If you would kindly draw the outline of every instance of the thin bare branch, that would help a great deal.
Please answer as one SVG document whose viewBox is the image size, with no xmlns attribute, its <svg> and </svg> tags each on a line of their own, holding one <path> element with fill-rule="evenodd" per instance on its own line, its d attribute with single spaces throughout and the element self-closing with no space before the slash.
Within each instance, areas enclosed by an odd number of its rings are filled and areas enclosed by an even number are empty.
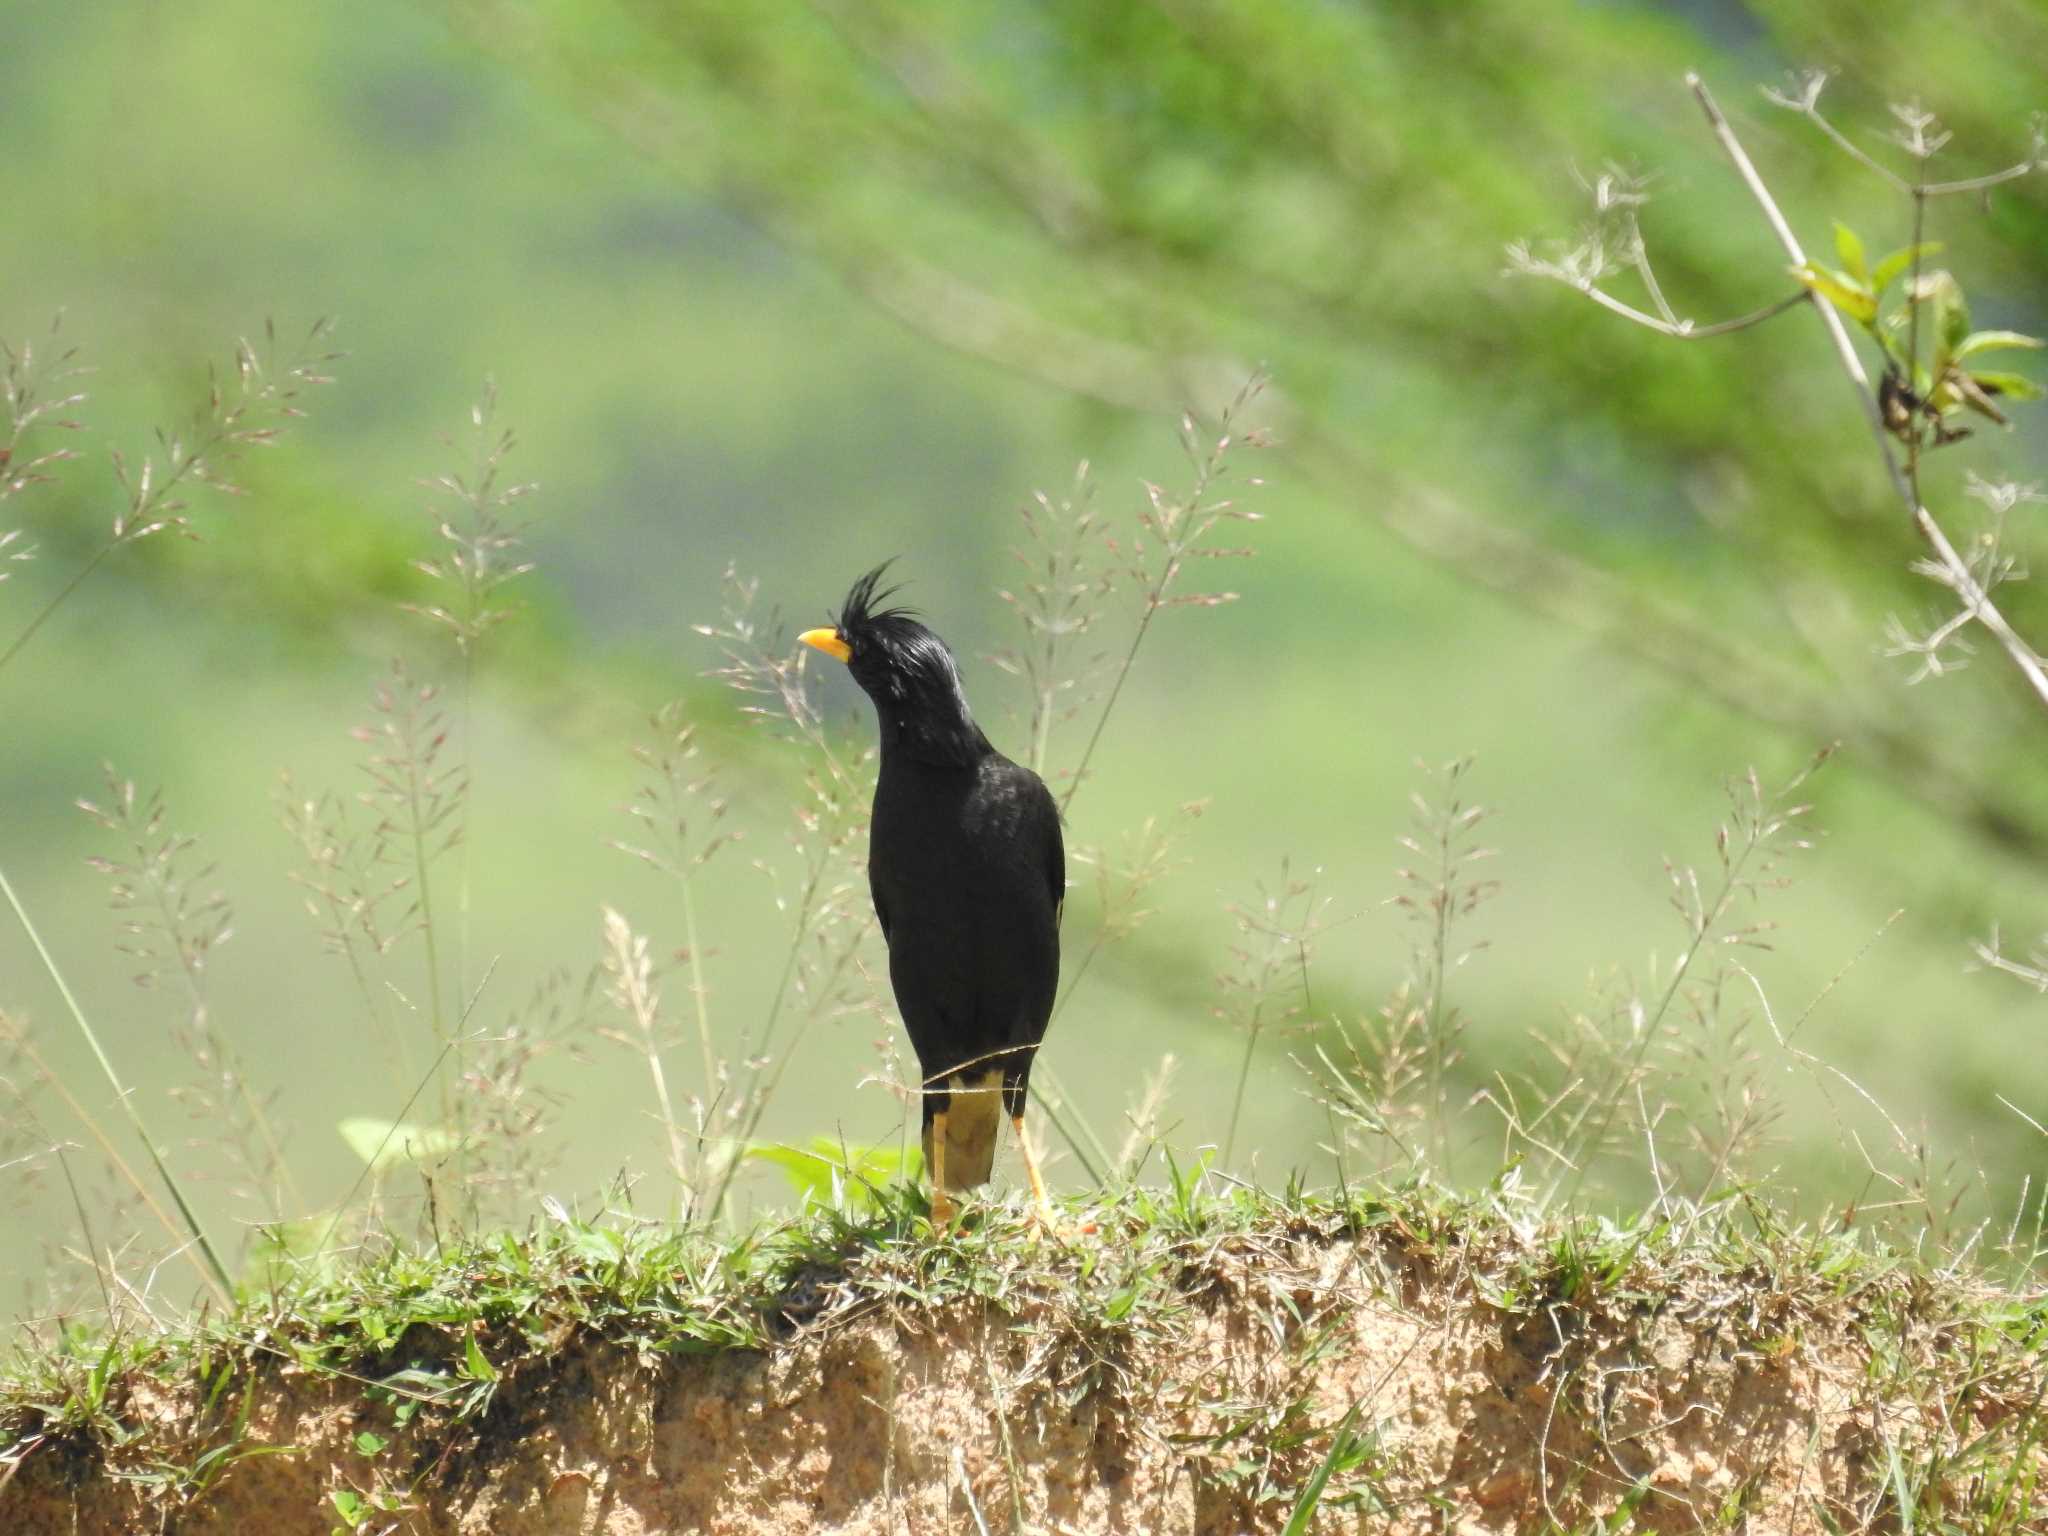
<svg viewBox="0 0 2048 1536">
<path fill-rule="evenodd" d="M 1911 193 L 1912 185 L 1909 181 L 1874 158 L 1838 129 L 1814 107 L 1808 106 L 1800 110 L 1830 141 L 1864 168 L 1901 193 Z"/>
<path fill-rule="evenodd" d="M 1699 325 L 1689 320 L 1667 321 L 1642 311 L 1596 287 L 1589 286 L 1580 289 L 1589 299 L 1623 318 L 1660 334 L 1679 340 L 1702 339 L 1742 331 L 1773 319 L 1805 301 L 1809 295 L 1805 290 L 1792 294 L 1773 304 L 1744 316 L 1706 325 Z"/>
<path fill-rule="evenodd" d="M 1947 181 L 1926 183 L 1918 189 L 1921 197 L 1934 197 L 1966 194 L 1980 192 L 2031 174 L 2040 167 L 2041 162 L 2031 158 L 2024 162 L 1984 175 Z"/>
<path fill-rule="evenodd" d="M 1896 493 L 1967 609 L 2000 643 L 2043 707 L 2048 709 L 2048 675 L 2038 654 L 2012 628 L 1928 510 L 1920 502 L 1895 454 L 1869 377 L 1838 312 L 1817 295 L 1807 295 L 1829 333 L 1841 365 L 1852 383 Z M 1808 259 L 1788 223 L 1704 82 L 1697 74 L 1688 74 L 1687 83 L 1700 103 L 1711 128 L 1760 207 L 1792 264 L 1803 265 Z"/>
</svg>

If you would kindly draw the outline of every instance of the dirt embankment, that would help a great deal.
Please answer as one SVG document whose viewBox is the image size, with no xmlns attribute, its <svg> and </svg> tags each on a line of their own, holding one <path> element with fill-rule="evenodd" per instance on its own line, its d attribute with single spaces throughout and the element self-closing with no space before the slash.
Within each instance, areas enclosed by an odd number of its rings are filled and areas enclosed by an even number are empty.
<svg viewBox="0 0 2048 1536">
<path fill-rule="evenodd" d="M 1969 1529 L 2048 1529 L 2041 1318 L 2003 1333 L 1973 1300 L 1883 1272 L 1853 1282 L 1636 1252 L 1618 1269 L 1589 1273 L 1552 1244 L 1499 1232 L 1466 1240 L 1296 1216 L 1226 1232 L 1137 1237 L 1117 1232 L 958 1266 L 908 1241 L 787 1272 L 768 1303 L 779 1340 L 688 1355 L 607 1329 L 566 1323 L 518 1348 L 506 1328 L 449 1329 L 436 1358 L 469 1361 L 467 1405 L 406 1410 L 404 1376 L 381 1388 L 260 1352 L 224 1392 L 204 1373 L 135 1375 L 115 1389 L 119 1436 L 14 1425 L 18 1467 L 0 1494 L 0 1531 L 16 1536 L 149 1532 L 328 1536 L 337 1529 L 442 1536 L 633 1536 L 657 1533 L 915 1535 L 980 1531 L 1218 1535 L 1281 1530 L 1322 1468 L 1330 1471 L 1309 1529 L 1405 1533 L 1571 1530 L 1633 1510 L 1608 1530 L 1771 1532 L 1899 1529 L 1937 1512 Z"/>
</svg>

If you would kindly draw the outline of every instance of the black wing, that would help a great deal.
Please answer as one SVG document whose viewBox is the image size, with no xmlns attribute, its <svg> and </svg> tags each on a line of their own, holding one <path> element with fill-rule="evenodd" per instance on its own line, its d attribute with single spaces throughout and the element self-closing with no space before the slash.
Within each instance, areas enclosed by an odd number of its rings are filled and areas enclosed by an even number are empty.
<svg viewBox="0 0 2048 1536">
<path fill-rule="evenodd" d="M 1062 922 L 1066 887 L 1063 836 L 1058 810 L 1049 791 L 1043 790 L 1047 823 L 1043 839 L 1045 873 L 1053 904 L 1056 929 Z"/>
<path fill-rule="evenodd" d="M 886 947 L 890 938 L 890 917 L 874 874 L 873 866 L 871 861 L 869 872 L 871 899 Z"/>
</svg>

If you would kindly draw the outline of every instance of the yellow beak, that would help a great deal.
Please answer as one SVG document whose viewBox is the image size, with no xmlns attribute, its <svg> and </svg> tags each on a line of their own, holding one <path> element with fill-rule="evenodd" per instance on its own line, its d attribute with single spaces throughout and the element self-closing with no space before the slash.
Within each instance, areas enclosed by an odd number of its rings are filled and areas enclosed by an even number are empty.
<svg viewBox="0 0 2048 1536">
<path fill-rule="evenodd" d="M 798 636 L 800 642 L 818 649 L 844 663 L 850 660 L 851 650 L 847 643 L 840 637 L 835 629 L 827 627 L 808 630 Z"/>
</svg>

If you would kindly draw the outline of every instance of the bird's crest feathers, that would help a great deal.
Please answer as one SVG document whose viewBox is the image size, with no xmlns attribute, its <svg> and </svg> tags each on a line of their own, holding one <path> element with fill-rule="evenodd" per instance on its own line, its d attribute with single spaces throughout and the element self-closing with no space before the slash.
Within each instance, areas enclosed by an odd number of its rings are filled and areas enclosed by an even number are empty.
<svg viewBox="0 0 2048 1536">
<path fill-rule="evenodd" d="M 957 661 L 942 639 L 909 608 L 884 606 L 899 588 L 879 589 L 890 562 L 886 562 L 855 581 L 843 604 L 832 638 L 845 647 L 844 659 L 853 678 L 875 703 L 882 724 L 884 755 L 899 749 L 925 761 L 959 766 L 974 763 L 992 749 L 973 719 L 963 692 Z"/>
<path fill-rule="evenodd" d="M 881 607 L 901 589 L 900 585 L 878 592 L 879 583 L 893 562 L 893 556 L 858 579 L 847 594 L 836 622 L 839 635 L 849 638 L 875 626 L 917 618 L 916 610 L 906 607 Z"/>
</svg>

